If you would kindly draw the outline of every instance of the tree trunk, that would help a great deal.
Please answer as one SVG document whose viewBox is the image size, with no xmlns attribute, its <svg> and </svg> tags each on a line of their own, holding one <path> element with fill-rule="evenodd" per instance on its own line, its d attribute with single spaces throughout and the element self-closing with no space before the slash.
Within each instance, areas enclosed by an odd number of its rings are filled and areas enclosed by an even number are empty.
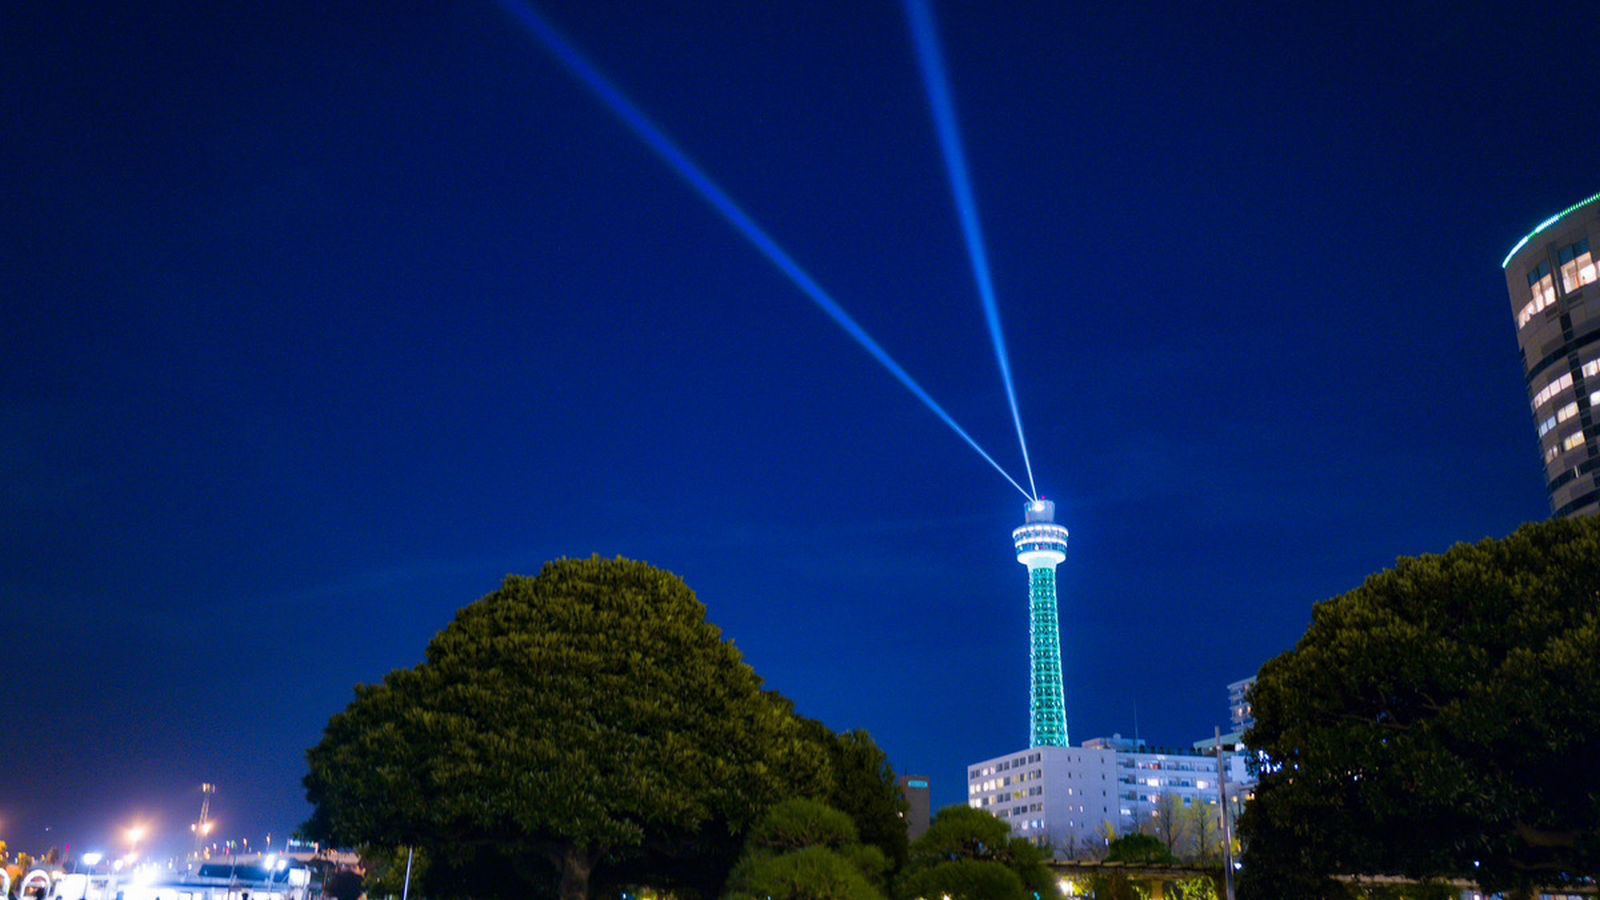
<svg viewBox="0 0 1600 900">
<path fill-rule="evenodd" d="M 559 896 L 564 900 L 589 900 L 589 883 L 596 855 L 588 849 L 574 844 L 570 844 L 561 848 L 559 862 L 561 873 L 559 888 Z"/>
</svg>

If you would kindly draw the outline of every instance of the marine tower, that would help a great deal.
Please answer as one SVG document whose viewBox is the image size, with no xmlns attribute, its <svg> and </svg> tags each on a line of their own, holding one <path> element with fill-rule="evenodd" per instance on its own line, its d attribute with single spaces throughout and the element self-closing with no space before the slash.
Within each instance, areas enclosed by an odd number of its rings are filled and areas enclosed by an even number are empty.
<svg viewBox="0 0 1600 900">
<path fill-rule="evenodd" d="M 1055 575 L 1056 566 L 1065 561 L 1069 530 L 1054 522 L 1055 504 L 1050 500 L 1038 499 L 1025 504 L 1025 523 L 1012 533 L 1018 561 L 1027 567 L 1029 576 L 1031 689 L 1030 698 L 1030 746 L 1069 746 L 1062 675 Z"/>
</svg>

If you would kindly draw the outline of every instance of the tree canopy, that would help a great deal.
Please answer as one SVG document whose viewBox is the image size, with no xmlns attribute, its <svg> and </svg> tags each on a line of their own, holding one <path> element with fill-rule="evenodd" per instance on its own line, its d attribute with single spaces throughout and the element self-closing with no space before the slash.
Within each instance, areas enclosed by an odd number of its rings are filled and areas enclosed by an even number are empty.
<svg viewBox="0 0 1600 900">
<path fill-rule="evenodd" d="M 902 879 L 899 894 L 907 900 L 1030 900 L 1033 896 L 1015 871 L 1002 863 L 985 860 L 959 860 L 913 869 Z"/>
<path fill-rule="evenodd" d="M 1114 839 L 1108 847 L 1105 862 L 1165 865 L 1178 863 L 1177 859 L 1161 839 L 1152 835 L 1135 833 Z"/>
<path fill-rule="evenodd" d="M 849 816 L 817 800 L 793 799 L 776 804 L 750 832 L 745 854 L 728 879 L 726 900 L 882 900 L 881 883 L 887 864 L 884 855 L 877 848 L 858 844 L 856 828 Z"/>
<path fill-rule="evenodd" d="M 558 872 L 561 897 L 585 897 L 592 876 L 652 858 L 655 873 L 725 835 L 739 835 L 780 797 L 822 793 L 829 780 L 826 764 L 783 698 L 762 691 L 760 679 L 705 617 L 705 608 L 678 577 L 639 562 L 595 559 L 549 562 L 537 577 L 508 577 L 499 589 L 467 607 L 429 644 L 423 664 L 391 673 L 381 684 L 358 687 L 355 701 L 330 721 L 320 744 L 308 752 L 307 795 L 315 810 L 306 830 L 318 838 L 347 844 L 422 845 L 441 871 L 463 855 L 497 854 L 511 884 L 500 890 L 507 896 L 530 896 L 547 889 Z"/>
<path fill-rule="evenodd" d="M 908 810 L 893 769 L 885 753 L 865 730 L 857 729 L 836 734 L 819 722 L 806 719 L 805 726 L 814 743 L 826 749 L 831 776 L 828 790 L 823 797 L 829 805 L 850 815 L 862 842 L 878 848 L 896 869 L 906 862 L 908 843 L 906 816 Z"/>
<path fill-rule="evenodd" d="M 804 799 L 795 799 L 782 802 L 772 807 L 750 832 L 747 841 L 751 850 L 776 854 L 812 847 L 840 850 L 858 842 L 858 833 L 854 823 L 846 814 L 819 801 Z"/>
<path fill-rule="evenodd" d="M 1260 784 L 1239 825 L 1246 846 L 1240 896 L 1284 898 L 1326 896 L 1334 873 L 1473 878 L 1488 890 L 1519 890 L 1600 874 L 1600 627 L 1600 521 L 1585 519 L 1528 524 L 1506 539 L 1456 546 L 1443 555 L 1404 559 L 1347 594 L 1316 605 L 1310 627 L 1295 649 L 1265 664 L 1250 695 L 1256 722 L 1244 741 L 1264 755 Z"/>
<path fill-rule="evenodd" d="M 954 900 L 1012 897 L 1012 883 L 1022 890 L 1022 896 L 1056 897 L 1057 883 L 1046 866 L 1043 852 L 1023 838 L 1012 837 L 1008 825 L 985 811 L 962 806 L 953 806 L 940 810 L 926 833 L 909 847 L 909 860 L 899 879 L 897 894 L 909 900 L 947 895 Z"/>
</svg>

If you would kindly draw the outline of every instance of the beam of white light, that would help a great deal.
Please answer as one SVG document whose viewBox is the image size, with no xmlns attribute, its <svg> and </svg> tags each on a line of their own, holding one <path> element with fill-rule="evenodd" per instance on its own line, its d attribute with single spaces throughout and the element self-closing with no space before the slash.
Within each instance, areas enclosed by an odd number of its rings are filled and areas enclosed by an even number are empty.
<svg viewBox="0 0 1600 900">
<path fill-rule="evenodd" d="M 532 7 L 521 0 L 498 0 L 499 4 L 653 152 L 771 262 L 844 331 L 1023 495 L 1033 496 L 1003 469 L 815 280 L 636 105 Z"/>
<path fill-rule="evenodd" d="M 936 26 L 928 0 L 905 0 L 905 8 L 962 229 L 996 358 L 998 363 L 1030 486 L 1037 495 L 1006 346 L 977 210 L 948 81 L 939 45 Z"/>
</svg>

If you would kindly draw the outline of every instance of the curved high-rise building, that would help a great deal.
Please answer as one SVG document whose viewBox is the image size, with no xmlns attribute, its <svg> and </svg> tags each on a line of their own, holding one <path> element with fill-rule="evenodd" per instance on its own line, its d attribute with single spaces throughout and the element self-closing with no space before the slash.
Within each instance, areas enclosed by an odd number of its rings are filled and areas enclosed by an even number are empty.
<svg viewBox="0 0 1600 900">
<path fill-rule="evenodd" d="M 1545 220 L 1512 248 L 1503 262 L 1533 415 L 1536 425 L 1552 511 L 1556 517 L 1600 514 L 1600 285 L 1596 270 L 1600 257 L 1600 194 L 1596 194 Z"/>
<path fill-rule="evenodd" d="M 1029 575 L 1031 688 L 1030 699 L 1030 746 L 1068 746 L 1068 738 L 1062 674 L 1055 574 L 1056 567 L 1065 560 L 1068 543 L 1068 529 L 1054 522 L 1055 504 L 1039 498 L 1025 505 L 1025 523 L 1012 534 L 1019 562 L 1027 567 Z"/>
</svg>

